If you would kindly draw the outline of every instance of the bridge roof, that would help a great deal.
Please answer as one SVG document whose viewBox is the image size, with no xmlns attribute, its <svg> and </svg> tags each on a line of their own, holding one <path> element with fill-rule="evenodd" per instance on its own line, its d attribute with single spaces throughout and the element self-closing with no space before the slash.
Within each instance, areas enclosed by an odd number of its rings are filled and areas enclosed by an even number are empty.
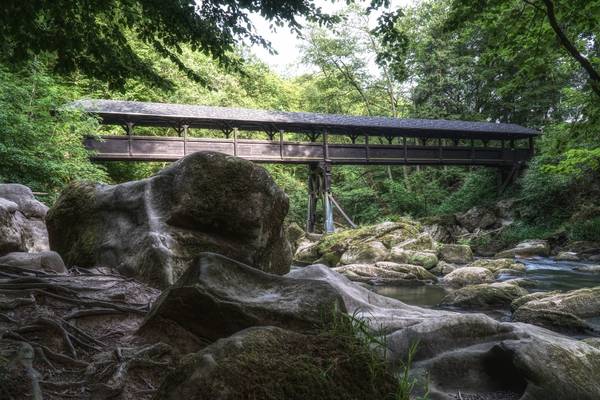
<svg viewBox="0 0 600 400">
<path fill-rule="evenodd" d="M 283 130 L 287 132 L 307 133 L 325 131 L 331 134 L 349 135 L 354 134 L 377 136 L 400 136 L 487 139 L 521 139 L 539 135 L 538 131 L 513 124 L 482 122 L 473 122 L 449 120 L 408 119 L 299 112 L 289 112 L 252 109 L 208 106 L 109 100 L 79 100 L 71 105 L 100 116 L 102 123 L 120 125 L 131 122 L 139 126 L 172 127 L 187 123 L 191 128 L 220 129 L 236 128 L 248 131 L 274 131 Z"/>
</svg>

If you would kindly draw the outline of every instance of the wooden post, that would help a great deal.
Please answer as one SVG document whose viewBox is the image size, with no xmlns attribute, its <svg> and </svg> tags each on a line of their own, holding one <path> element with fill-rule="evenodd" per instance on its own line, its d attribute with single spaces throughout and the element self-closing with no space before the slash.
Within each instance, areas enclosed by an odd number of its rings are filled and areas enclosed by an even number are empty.
<svg viewBox="0 0 600 400">
<path fill-rule="evenodd" d="M 403 147 L 404 159 L 404 163 L 407 164 L 407 138 L 405 137 L 403 137 Z"/>
<path fill-rule="evenodd" d="M 534 156 L 535 152 L 534 144 L 534 140 L 533 137 L 529 137 L 529 150 L 530 156 Z"/>
<path fill-rule="evenodd" d="M 325 129 L 322 133 L 323 151 L 323 159 L 328 162 L 329 158 L 328 137 L 328 133 Z"/>
<path fill-rule="evenodd" d="M 365 137 L 365 151 L 366 161 L 368 162 L 370 159 L 369 140 L 369 136 L 366 132 L 364 135 Z"/>
<path fill-rule="evenodd" d="M 233 136 L 234 152 L 234 156 L 237 156 L 237 137 L 238 129 L 239 128 L 235 127 L 233 129 Z"/>
<path fill-rule="evenodd" d="M 183 125 L 182 126 L 183 130 L 184 156 L 187 155 L 187 138 L 189 125 L 185 124 Z"/>
<path fill-rule="evenodd" d="M 134 124 L 133 122 L 127 122 L 126 127 L 126 129 L 128 137 L 128 153 L 131 158 L 132 155 L 132 139 Z"/>
<path fill-rule="evenodd" d="M 315 230 L 316 224 L 316 210 L 317 194 L 318 186 L 317 175 L 318 165 L 315 163 L 311 163 L 307 166 L 309 167 L 308 176 L 308 201 L 307 212 L 306 231 L 312 234 Z"/>
<path fill-rule="evenodd" d="M 442 139 L 440 138 L 438 138 L 438 158 L 441 165 L 442 159 Z"/>
<path fill-rule="evenodd" d="M 331 233 L 335 231 L 334 221 L 333 216 L 333 209 L 331 201 L 331 164 L 325 161 L 321 166 L 320 171 L 322 175 L 323 183 L 321 196 L 323 201 L 324 211 L 324 233 Z"/>
<path fill-rule="evenodd" d="M 279 132 L 279 144 L 280 158 L 282 161 L 284 157 L 283 144 L 283 129 L 280 129 Z"/>
</svg>

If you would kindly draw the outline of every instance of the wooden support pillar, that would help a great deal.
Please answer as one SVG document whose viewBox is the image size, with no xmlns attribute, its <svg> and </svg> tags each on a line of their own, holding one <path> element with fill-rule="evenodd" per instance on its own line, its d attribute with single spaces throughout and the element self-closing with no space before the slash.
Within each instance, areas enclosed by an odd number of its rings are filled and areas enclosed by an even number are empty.
<svg viewBox="0 0 600 400">
<path fill-rule="evenodd" d="M 534 139 L 533 137 L 529 137 L 528 144 L 529 142 L 529 152 L 531 157 L 533 157 L 535 154 Z"/>
<path fill-rule="evenodd" d="M 405 137 L 402 138 L 403 144 L 403 150 L 404 162 L 406 165 L 408 160 L 407 153 L 407 138 Z"/>
<path fill-rule="evenodd" d="M 310 233 L 315 232 L 317 216 L 316 210 L 319 189 L 318 168 L 319 168 L 317 163 L 311 163 L 307 166 L 309 167 L 308 176 L 308 203 L 307 212 L 306 231 Z"/>
<path fill-rule="evenodd" d="M 333 206 L 331 200 L 331 164 L 327 162 L 322 164 L 321 168 L 323 176 L 323 190 L 322 197 L 324 210 L 324 233 L 333 233 L 335 230 L 333 215 Z"/>
<path fill-rule="evenodd" d="M 233 129 L 233 136 L 234 152 L 234 156 L 237 156 L 238 153 L 237 148 L 237 143 L 238 129 L 239 128 L 235 127 Z"/>
<path fill-rule="evenodd" d="M 132 147 L 134 123 L 132 122 L 127 122 L 126 125 L 126 130 L 128 138 L 128 153 L 131 158 L 132 155 Z"/>
<path fill-rule="evenodd" d="M 189 125 L 185 124 L 183 126 L 182 124 L 183 132 L 183 141 L 184 149 L 183 147 L 184 156 L 187 155 L 187 140 Z"/>
<path fill-rule="evenodd" d="M 442 159 L 442 150 L 443 152 L 442 145 L 442 139 L 440 138 L 438 138 L 438 159 L 441 165 Z"/>
<path fill-rule="evenodd" d="M 328 137 L 328 133 L 327 131 L 323 131 L 322 133 L 323 153 L 323 158 L 326 163 L 329 159 Z"/>
<path fill-rule="evenodd" d="M 279 132 L 279 147 L 280 159 L 282 160 L 284 159 L 284 155 L 283 138 L 283 129 L 280 129 Z"/>
<path fill-rule="evenodd" d="M 367 163 L 370 159 L 369 141 L 369 135 L 365 133 L 364 135 L 365 139 L 365 157 L 367 161 Z"/>
<path fill-rule="evenodd" d="M 317 224 L 317 203 L 320 198 L 323 205 L 323 232 L 330 233 L 335 231 L 333 216 L 333 207 L 331 191 L 331 164 L 325 161 L 318 163 L 309 163 L 308 194 L 307 220 L 306 227 L 307 232 L 315 232 Z"/>
</svg>

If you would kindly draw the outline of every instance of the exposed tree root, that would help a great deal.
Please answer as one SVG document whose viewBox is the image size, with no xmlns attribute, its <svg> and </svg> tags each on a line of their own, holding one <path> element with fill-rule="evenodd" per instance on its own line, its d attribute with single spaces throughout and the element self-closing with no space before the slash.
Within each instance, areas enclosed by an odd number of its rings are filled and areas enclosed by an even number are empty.
<svg viewBox="0 0 600 400">
<path fill-rule="evenodd" d="M 75 269 L 67 275 L 52 274 L 34 270 L 0 265 L 0 316 L 0 352 L 7 346 L 17 347 L 25 344 L 35 356 L 27 376 L 22 378 L 29 383 L 28 396 L 43 393 L 44 399 L 101 399 L 120 395 L 124 399 L 149 399 L 156 390 L 158 377 L 168 371 L 176 358 L 171 347 L 162 343 L 149 344 L 139 337 L 132 341 L 136 330 L 150 306 L 160 293 L 131 279 L 114 274 L 91 273 Z"/>
</svg>

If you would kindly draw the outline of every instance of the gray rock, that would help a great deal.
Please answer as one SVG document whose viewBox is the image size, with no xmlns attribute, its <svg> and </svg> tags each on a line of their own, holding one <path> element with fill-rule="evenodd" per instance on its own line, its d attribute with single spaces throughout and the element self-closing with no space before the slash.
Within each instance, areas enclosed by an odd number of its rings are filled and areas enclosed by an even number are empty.
<svg viewBox="0 0 600 400">
<path fill-rule="evenodd" d="M 450 263 L 461 264 L 466 264 L 473 261 L 473 254 L 471 249 L 468 245 L 452 244 L 444 244 L 439 247 L 438 254 L 440 259 Z"/>
<path fill-rule="evenodd" d="M 369 242 L 350 245 L 340 258 L 340 263 L 346 265 L 364 263 L 373 263 L 387 259 L 389 251 L 384 244 L 378 241 L 369 241 Z"/>
<path fill-rule="evenodd" d="M 60 253 L 67 265 L 76 265 L 84 267 L 101 266 L 116 268 L 121 273 L 135 276 L 158 287 L 165 287 L 174 282 L 201 252 L 214 251 L 268 272 L 282 274 L 288 272 L 291 262 L 291 250 L 284 231 L 283 221 L 288 209 L 288 199 L 282 190 L 277 186 L 264 168 L 245 160 L 213 152 L 198 152 L 185 157 L 148 179 L 111 186 L 86 183 L 73 184 L 65 190 L 49 212 L 47 221 L 52 249 Z"/>
<path fill-rule="evenodd" d="M 47 272 L 62 273 L 66 272 L 65 264 L 59 254 L 53 251 L 47 251 L 43 252 L 35 253 L 15 252 L 9 253 L 1 257 L 0 258 L 0 271 L 4 265 L 8 266 L 31 269 L 32 270 L 42 270 Z"/>
<path fill-rule="evenodd" d="M 440 275 L 442 276 L 446 275 L 459 268 L 460 268 L 460 266 L 443 261 L 439 261 L 437 265 L 433 268 L 429 270 L 432 274 Z"/>
<path fill-rule="evenodd" d="M 30 189 L 25 186 L 17 184 L 0 184 L 0 255 L 12 252 L 34 252 L 45 251 L 49 249 L 48 242 L 48 235 L 44 221 L 47 209 L 45 205 L 36 200 Z"/>
<path fill-rule="evenodd" d="M 456 218 L 459 224 L 471 232 L 477 229 L 486 229 L 494 227 L 499 224 L 498 219 L 494 212 L 486 208 L 482 207 L 474 207 L 469 210 L 465 213 L 456 215 Z"/>
<path fill-rule="evenodd" d="M 495 258 L 509 258 L 514 257 L 527 258 L 539 256 L 542 257 L 548 257 L 550 254 L 550 246 L 546 240 L 529 240 L 520 243 L 514 248 L 502 251 L 496 254 Z"/>
<path fill-rule="evenodd" d="M 585 320 L 600 318 L 600 286 L 597 287 L 580 289 L 571 291 L 564 293 L 557 293 L 553 292 L 518 300 L 519 303 L 515 303 L 513 307 L 517 306 L 513 316 L 514 321 L 530 323 L 543 326 L 553 330 L 571 332 L 579 332 L 592 329 Z"/>
<path fill-rule="evenodd" d="M 443 298 L 440 304 L 444 306 L 479 309 L 503 307 L 509 307 L 514 300 L 528 294 L 528 292 L 513 282 L 508 281 L 506 282 L 496 282 L 489 284 L 482 284 L 467 286 L 451 292 Z"/>
<path fill-rule="evenodd" d="M 470 267 L 474 267 L 483 268 L 487 269 L 493 273 L 497 273 L 503 270 L 510 270 L 514 271 L 525 272 L 526 269 L 524 265 L 520 263 L 514 261 L 514 259 L 502 258 L 493 259 L 487 258 L 482 258 L 477 260 L 476 260 L 468 265 Z"/>
<path fill-rule="evenodd" d="M 479 267 L 463 267 L 455 270 L 443 277 L 443 282 L 448 285 L 455 288 L 484 283 L 489 283 L 494 280 L 494 276 L 488 269 Z"/>
<path fill-rule="evenodd" d="M 457 399 L 459 391 L 466 399 L 468 394 L 483 395 L 503 392 L 517 398 L 531 400 L 540 399 L 549 400 L 572 399 L 590 400 L 600 398 L 600 351 L 589 344 L 527 324 L 498 322 L 482 314 L 462 314 L 446 311 L 426 309 L 407 305 L 399 301 L 377 295 L 349 281 L 325 266 L 315 265 L 290 272 L 287 276 L 325 281 L 335 288 L 343 298 L 348 312 L 367 321 L 375 331 L 385 333 L 389 360 L 392 365 L 405 361 L 410 347 L 417 343 L 411 374 L 417 381 L 415 396 L 422 395 L 418 390 L 428 384 L 431 400 Z"/>
<path fill-rule="evenodd" d="M 579 261 L 580 259 L 576 252 L 561 251 L 554 258 L 555 260 L 560 261 Z"/>
<path fill-rule="evenodd" d="M 389 257 L 390 261 L 398 263 L 405 264 L 419 265 L 425 267 L 426 269 L 430 269 L 436 266 L 438 262 L 437 256 L 432 252 L 426 251 L 408 250 L 401 246 L 396 246 L 391 249 Z"/>
<path fill-rule="evenodd" d="M 347 277 L 353 281 L 374 284 L 384 284 L 395 285 L 414 282 L 433 282 L 437 280 L 436 277 L 424 268 L 420 266 L 405 264 L 401 264 L 390 262 L 378 262 L 374 264 L 354 264 L 333 268 L 337 272 Z"/>
<path fill-rule="evenodd" d="M 306 331 L 314 330 L 327 323 L 335 316 L 336 310 L 345 311 L 341 297 L 327 283 L 287 278 L 266 273 L 217 254 L 209 253 L 202 253 L 197 262 L 182 275 L 177 282 L 163 292 L 152 308 L 144 323 L 145 329 L 166 319 L 173 321 L 199 338 L 211 341 L 228 336 L 243 329 L 255 326 L 277 326 L 293 330 Z"/>
</svg>

